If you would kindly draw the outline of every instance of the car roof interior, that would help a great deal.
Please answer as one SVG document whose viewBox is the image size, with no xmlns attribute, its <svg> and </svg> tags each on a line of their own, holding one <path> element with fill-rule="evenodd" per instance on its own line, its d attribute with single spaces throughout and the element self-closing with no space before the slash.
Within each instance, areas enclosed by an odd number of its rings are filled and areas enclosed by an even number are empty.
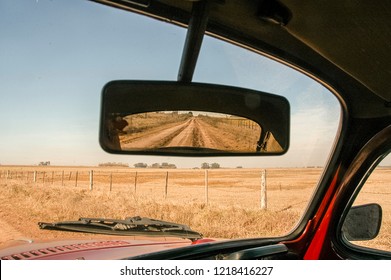
<svg viewBox="0 0 391 280">
<path fill-rule="evenodd" d="M 391 2 L 345 1 L 332 0 L 328 1 L 309 1 L 305 2 L 289 0 L 254 0 L 250 1 L 228 0 L 195 1 L 145 0 L 92 0 L 98 2 L 142 14 L 185 27 L 189 26 L 188 31 L 193 38 L 186 42 L 177 80 L 187 82 L 191 80 L 204 33 L 245 47 L 282 61 L 290 66 L 300 70 L 318 80 L 341 97 L 342 104 L 348 107 L 351 116 L 359 118 L 372 118 L 388 116 L 391 109 L 391 45 L 390 41 L 391 35 L 390 20 Z"/>
</svg>

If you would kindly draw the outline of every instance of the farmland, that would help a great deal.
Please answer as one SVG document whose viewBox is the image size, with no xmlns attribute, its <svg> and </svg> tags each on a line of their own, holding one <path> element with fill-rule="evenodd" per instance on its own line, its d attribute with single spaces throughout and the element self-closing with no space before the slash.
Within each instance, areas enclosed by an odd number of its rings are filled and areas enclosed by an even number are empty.
<svg viewBox="0 0 391 280">
<path fill-rule="evenodd" d="M 19 238 L 47 239 L 58 238 L 75 238 L 83 234 L 39 230 L 37 222 L 53 222 L 63 220 L 76 220 L 80 217 L 96 217 L 121 219 L 132 216 L 143 216 L 186 224 L 206 237 L 225 238 L 240 238 L 283 235 L 289 232 L 299 220 L 309 201 L 321 174 L 321 169 L 314 168 L 266 169 L 267 201 L 267 210 L 260 209 L 260 201 L 261 169 L 216 169 L 207 171 L 196 169 L 177 169 L 173 170 L 95 167 L 59 167 L 19 166 L 9 167 L 1 166 L 0 171 L 1 202 L 0 209 L 0 243 Z M 384 220 L 381 235 L 378 239 L 382 246 L 390 249 L 390 195 L 385 182 L 390 182 L 391 173 L 389 169 L 381 169 L 368 181 L 369 187 L 365 196 L 360 199 L 362 203 L 375 202 L 382 204 Z"/>
</svg>

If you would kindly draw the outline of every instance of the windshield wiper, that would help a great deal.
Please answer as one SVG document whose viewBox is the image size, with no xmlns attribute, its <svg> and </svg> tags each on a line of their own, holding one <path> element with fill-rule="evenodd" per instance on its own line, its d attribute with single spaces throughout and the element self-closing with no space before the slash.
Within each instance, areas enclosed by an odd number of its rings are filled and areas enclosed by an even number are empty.
<svg viewBox="0 0 391 280">
<path fill-rule="evenodd" d="M 40 229 L 59 230 L 92 233 L 128 236 L 142 235 L 163 236 L 186 238 L 193 241 L 202 238 L 202 234 L 192 230 L 186 225 L 174 223 L 137 216 L 135 217 L 129 217 L 123 220 L 96 218 L 80 218 L 76 221 L 65 221 L 53 223 L 38 222 Z"/>
</svg>

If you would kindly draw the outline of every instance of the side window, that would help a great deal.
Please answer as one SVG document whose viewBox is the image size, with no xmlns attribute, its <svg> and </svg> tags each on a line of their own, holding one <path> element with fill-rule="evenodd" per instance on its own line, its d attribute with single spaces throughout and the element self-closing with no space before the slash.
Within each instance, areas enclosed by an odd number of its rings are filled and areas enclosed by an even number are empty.
<svg viewBox="0 0 391 280">
<path fill-rule="evenodd" d="M 359 246 L 391 252 L 391 163 L 391 154 L 383 159 L 370 175 L 367 179 L 355 200 L 342 229 L 346 238 L 352 243 Z M 349 226 L 349 220 L 356 219 L 355 226 Z M 377 222 L 380 221 L 380 229 L 377 234 Z"/>
</svg>

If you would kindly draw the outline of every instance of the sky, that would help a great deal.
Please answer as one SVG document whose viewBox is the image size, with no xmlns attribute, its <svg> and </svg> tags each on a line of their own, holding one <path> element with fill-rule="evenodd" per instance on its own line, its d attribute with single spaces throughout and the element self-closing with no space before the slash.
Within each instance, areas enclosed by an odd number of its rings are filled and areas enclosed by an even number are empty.
<svg viewBox="0 0 391 280">
<path fill-rule="evenodd" d="M 34 165 L 42 161 L 50 161 L 54 165 L 97 165 L 103 162 L 120 162 L 132 165 L 138 162 L 153 163 L 169 162 L 185 168 L 200 167 L 203 162 L 217 162 L 223 167 L 283 167 L 324 166 L 332 148 L 339 124 L 340 108 L 338 101 L 328 90 L 304 75 L 269 59 L 209 37 L 205 37 L 194 77 L 195 82 L 224 84 L 264 91 L 285 96 L 291 104 L 291 142 L 289 151 L 284 156 L 272 157 L 204 158 L 193 158 L 114 155 L 104 152 L 99 145 L 98 136 L 101 90 L 108 81 L 121 79 L 164 80 L 176 80 L 186 33 L 185 29 L 137 15 L 103 6 L 89 1 L 63 0 L 0 0 L 0 11 L 0 165 L 19 164 Z"/>
</svg>

